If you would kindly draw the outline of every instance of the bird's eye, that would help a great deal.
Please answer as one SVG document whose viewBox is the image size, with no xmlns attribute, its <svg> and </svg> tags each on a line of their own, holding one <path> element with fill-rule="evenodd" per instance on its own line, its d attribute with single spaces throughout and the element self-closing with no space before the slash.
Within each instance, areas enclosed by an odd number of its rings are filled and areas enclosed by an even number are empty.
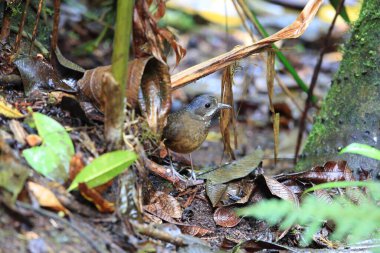
<svg viewBox="0 0 380 253">
<path fill-rule="evenodd" d="M 212 105 L 210 103 L 206 103 L 205 106 L 205 108 L 208 108 Z"/>
</svg>

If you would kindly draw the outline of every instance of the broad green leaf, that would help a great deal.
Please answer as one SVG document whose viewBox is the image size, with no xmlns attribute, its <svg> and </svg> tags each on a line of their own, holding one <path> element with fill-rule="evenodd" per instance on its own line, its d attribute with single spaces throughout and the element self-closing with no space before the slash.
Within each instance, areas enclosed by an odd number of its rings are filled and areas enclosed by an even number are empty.
<svg viewBox="0 0 380 253">
<path fill-rule="evenodd" d="M 351 143 L 351 144 L 342 149 L 339 154 L 349 153 L 353 154 L 357 154 L 361 155 L 378 160 L 380 160 L 380 150 L 365 144 L 355 143 Z"/>
<path fill-rule="evenodd" d="M 91 163 L 84 168 L 76 177 L 73 181 L 68 190 L 69 191 L 76 189 L 80 183 L 85 183 L 92 188 L 103 184 L 109 181 L 121 173 L 126 169 L 137 159 L 137 155 L 132 151 L 127 150 L 125 151 L 120 150 L 104 154 L 97 158 Z"/>
<path fill-rule="evenodd" d="M 70 137 L 62 125 L 53 119 L 40 113 L 33 113 L 33 120 L 39 134 L 43 141 L 42 145 L 38 147 L 32 147 L 23 151 L 23 155 L 31 167 L 48 178 L 60 182 L 65 181 L 68 177 L 69 165 L 71 158 L 74 154 L 74 147 Z"/>
<path fill-rule="evenodd" d="M 345 6 L 343 4 L 343 7 L 339 14 L 344 20 L 347 24 L 350 24 L 350 19 L 347 13 Z M 330 3 L 334 8 L 336 11 L 340 3 L 340 0 L 330 0 Z"/>
</svg>

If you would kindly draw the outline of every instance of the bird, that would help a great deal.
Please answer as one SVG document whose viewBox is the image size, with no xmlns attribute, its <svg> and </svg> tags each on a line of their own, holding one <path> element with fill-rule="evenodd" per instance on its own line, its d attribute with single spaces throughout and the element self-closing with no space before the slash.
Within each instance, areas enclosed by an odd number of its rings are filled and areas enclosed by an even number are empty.
<svg viewBox="0 0 380 253">
<path fill-rule="evenodd" d="M 187 105 L 178 111 L 168 114 L 167 123 L 163 130 L 163 142 L 167 148 L 175 152 L 183 154 L 190 154 L 190 158 L 193 178 L 195 178 L 192 164 L 191 153 L 192 152 L 199 148 L 206 138 L 210 128 L 212 120 L 218 113 L 221 109 L 229 109 L 233 108 L 229 105 L 218 102 L 216 97 L 211 95 L 201 95 L 196 97 Z"/>
</svg>

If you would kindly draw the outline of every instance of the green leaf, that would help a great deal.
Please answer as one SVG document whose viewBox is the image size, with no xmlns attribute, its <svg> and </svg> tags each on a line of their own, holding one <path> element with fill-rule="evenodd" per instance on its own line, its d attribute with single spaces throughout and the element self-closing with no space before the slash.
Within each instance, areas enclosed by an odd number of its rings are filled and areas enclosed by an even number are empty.
<svg viewBox="0 0 380 253">
<path fill-rule="evenodd" d="M 84 168 L 76 177 L 68 189 L 68 191 L 74 190 L 78 187 L 79 183 L 85 183 L 92 188 L 103 184 L 109 181 L 121 173 L 131 165 L 137 158 L 137 154 L 132 151 L 121 151 L 121 150 L 104 154 L 97 158 L 91 163 Z"/>
<path fill-rule="evenodd" d="M 353 154 L 357 154 L 361 155 L 378 160 L 380 160 L 380 150 L 365 144 L 355 143 L 351 143 L 351 144 L 342 149 L 339 154 L 349 153 Z"/>
<path fill-rule="evenodd" d="M 350 20 L 345 7 L 343 4 L 343 7 L 339 14 L 344 20 L 347 24 L 350 24 Z M 340 3 L 340 0 L 330 0 L 330 3 L 334 8 L 336 11 Z"/>
<path fill-rule="evenodd" d="M 39 135 L 43 141 L 42 145 L 38 147 L 32 147 L 23 151 L 23 155 L 30 166 L 38 172 L 51 179 L 59 182 L 63 182 L 68 178 L 69 164 L 71 159 L 74 154 L 74 147 L 69 135 L 66 131 L 63 126 L 53 119 L 40 113 L 33 113 L 33 119 Z"/>
</svg>

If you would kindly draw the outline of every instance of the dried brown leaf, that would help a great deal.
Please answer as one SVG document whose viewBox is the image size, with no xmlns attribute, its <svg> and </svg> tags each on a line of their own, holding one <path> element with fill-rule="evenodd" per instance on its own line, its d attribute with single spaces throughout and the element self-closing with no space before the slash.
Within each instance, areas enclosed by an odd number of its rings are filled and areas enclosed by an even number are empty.
<svg viewBox="0 0 380 253">
<path fill-rule="evenodd" d="M 317 166 L 308 171 L 288 175 L 285 177 L 313 183 L 318 184 L 327 182 L 340 181 L 350 181 L 354 180 L 354 178 L 351 169 L 347 165 L 347 161 L 337 161 L 339 162 L 332 161 L 328 161 L 322 166 Z"/>
<path fill-rule="evenodd" d="M 227 153 L 232 160 L 236 160 L 235 155 L 231 146 L 230 133 L 230 129 L 231 123 L 233 127 L 235 143 L 235 147 L 237 147 L 236 126 L 235 114 L 234 110 L 233 101 L 234 103 L 232 87 L 233 83 L 233 69 L 230 65 L 224 69 L 222 79 L 222 87 L 221 98 L 222 96 L 221 102 L 229 105 L 233 108 L 230 110 L 222 110 L 220 114 L 220 128 L 222 135 L 224 148 L 224 152 Z"/>
<path fill-rule="evenodd" d="M 180 226 L 182 233 L 188 234 L 194 236 L 201 237 L 206 235 L 207 234 L 213 233 L 213 231 L 208 229 L 197 226 Z"/>
<path fill-rule="evenodd" d="M 104 112 L 104 106 L 102 96 L 103 98 L 102 91 L 102 82 L 104 74 L 107 73 L 111 72 L 111 65 L 107 66 L 103 66 L 99 67 L 89 70 L 85 71 L 84 76 L 79 80 L 78 81 L 78 86 L 82 94 L 86 96 L 100 111 Z"/>
<path fill-rule="evenodd" d="M 164 64 L 166 63 L 165 46 L 165 41 L 167 41 L 176 53 L 176 58 L 177 64 L 182 59 L 185 54 L 186 50 L 181 47 L 175 40 L 171 32 L 165 29 L 159 27 L 157 23 L 161 17 L 165 14 L 165 2 L 161 0 L 157 2 L 157 12 L 153 15 L 149 10 L 149 2 L 139 0 L 141 1 L 136 1 L 134 12 L 133 25 L 133 47 L 136 58 L 141 58 L 148 57 L 153 55 L 157 60 Z"/>
<path fill-rule="evenodd" d="M 53 192 L 49 189 L 39 184 L 30 181 L 27 185 L 28 185 L 28 189 L 35 197 L 40 205 L 44 207 L 47 207 L 53 210 L 57 211 L 61 211 L 65 213 L 65 214 L 69 214 L 70 212 L 62 205 Z"/>
<path fill-rule="evenodd" d="M 96 207 L 101 213 L 111 213 L 115 211 L 115 207 L 114 203 L 108 201 L 101 196 L 95 189 L 91 188 L 90 188 L 84 183 L 79 183 L 78 188 L 82 196 L 87 200 L 93 203 Z"/>
<path fill-rule="evenodd" d="M 299 205 L 299 200 L 298 198 L 288 187 L 274 179 L 270 177 L 262 175 L 269 190 L 273 195 L 285 200 L 288 200 L 292 202 L 297 206 Z"/>
<path fill-rule="evenodd" d="M 163 192 L 155 192 L 151 200 L 149 202 L 154 203 L 159 205 L 161 210 L 167 213 L 170 217 L 178 219 L 182 217 L 182 209 L 180 204 L 174 197 Z"/>
<path fill-rule="evenodd" d="M 70 182 L 73 181 L 76 176 L 85 166 L 84 162 L 82 158 L 82 154 L 76 154 L 71 158 L 70 162 L 69 173 L 69 180 Z"/>
<path fill-rule="evenodd" d="M 143 113 L 147 120 L 148 124 L 152 131 L 160 136 L 164 127 L 166 124 L 167 116 L 169 113 L 171 105 L 171 95 L 170 78 L 168 66 L 160 62 L 153 58 L 149 62 L 146 66 L 146 68 L 141 80 L 142 97 L 139 98 L 139 103 Z"/>
</svg>

